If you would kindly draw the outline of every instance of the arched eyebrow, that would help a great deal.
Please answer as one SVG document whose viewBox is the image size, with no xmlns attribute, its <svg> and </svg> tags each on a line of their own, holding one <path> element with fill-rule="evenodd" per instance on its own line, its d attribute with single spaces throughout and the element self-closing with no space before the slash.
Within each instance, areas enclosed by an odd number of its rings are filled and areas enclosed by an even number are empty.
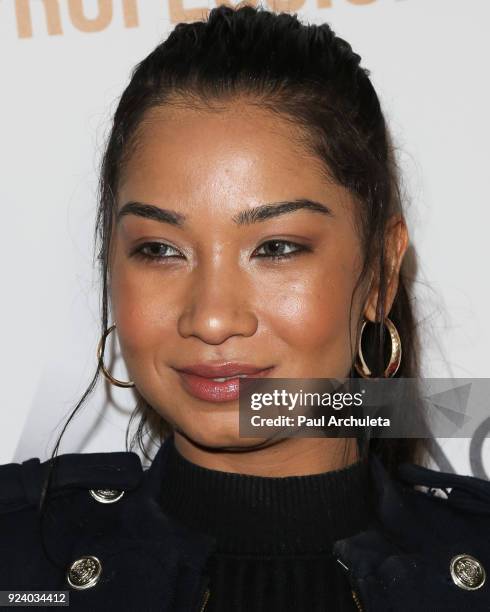
<svg viewBox="0 0 490 612">
<path fill-rule="evenodd" d="M 301 210 L 307 210 L 316 213 L 320 213 L 329 216 L 334 216 L 332 210 L 327 206 L 319 202 L 308 199 L 301 198 L 290 201 L 284 201 L 264 204 L 248 209 L 242 211 L 232 217 L 233 222 L 240 226 L 246 225 L 267 220 L 282 215 Z M 117 224 L 126 215 L 132 214 L 163 223 L 167 223 L 179 227 L 184 226 L 187 219 L 185 215 L 176 211 L 159 207 L 154 205 L 135 201 L 130 201 L 122 206 L 117 215 Z"/>
</svg>

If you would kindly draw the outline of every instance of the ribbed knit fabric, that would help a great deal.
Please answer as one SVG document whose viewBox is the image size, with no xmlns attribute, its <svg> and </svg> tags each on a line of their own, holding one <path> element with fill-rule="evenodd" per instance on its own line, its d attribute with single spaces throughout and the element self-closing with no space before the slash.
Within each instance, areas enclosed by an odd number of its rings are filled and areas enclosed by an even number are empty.
<svg viewBox="0 0 490 612">
<path fill-rule="evenodd" d="M 359 462 L 342 469 L 313 475 L 282 477 L 260 477 L 208 469 L 189 462 L 176 449 L 172 439 L 161 490 L 161 505 L 165 512 L 188 527 L 213 536 L 216 540 L 216 552 L 210 557 L 208 565 L 210 596 L 205 612 L 316 612 L 357 610 L 344 572 L 331 553 L 333 542 L 359 532 L 367 526 L 371 511 L 367 465 Z"/>
</svg>

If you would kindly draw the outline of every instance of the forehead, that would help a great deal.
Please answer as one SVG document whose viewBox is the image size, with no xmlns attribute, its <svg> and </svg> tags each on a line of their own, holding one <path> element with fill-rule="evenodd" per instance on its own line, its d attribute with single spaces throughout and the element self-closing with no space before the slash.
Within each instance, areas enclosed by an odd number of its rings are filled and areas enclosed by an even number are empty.
<svg viewBox="0 0 490 612">
<path fill-rule="evenodd" d="M 307 150 L 307 134 L 301 128 L 277 114 L 250 104 L 235 102 L 211 110 L 169 105 L 150 109 L 141 122 L 119 186 L 118 203 L 132 199 L 159 202 L 163 198 L 173 204 L 185 202 L 189 205 L 211 201 L 222 204 L 226 201 L 228 205 L 239 200 L 241 205 L 259 201 L 294 197 L 345 197 L 345 190 L 329 178 L 327 168 L 320 159 Z"/>
</svg>

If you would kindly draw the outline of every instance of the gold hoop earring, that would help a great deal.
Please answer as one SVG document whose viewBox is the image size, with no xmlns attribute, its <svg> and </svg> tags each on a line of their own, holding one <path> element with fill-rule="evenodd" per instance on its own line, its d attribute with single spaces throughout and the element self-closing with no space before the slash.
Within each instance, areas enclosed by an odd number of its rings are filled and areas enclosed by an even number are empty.
<svg viewBox="0 0 490 612">
<path fill-rule="evenodd" d="M 102 348 L 104 343 L 104 349 L 105 347 L 104 339 L 117 327 L 114 323 L 102 336 L 98 344 L 97 351 L 97 356 L 98 362 L 106 379 L 112 384 L 116 386 L 126 388 L 135 386 L 134 382 L 130 381 L 121 381 L 113 377 L 107 370 L 104 364 L 103 359 L 103 352 Z"/>
<path fill-rule="evenodd" d="M 398 370 L 401 362 L 402 352 L 401 340 L 397 329 L 391 320 L 387 316 L 384 322 L 388 329 L 391 340 L 391 354 L 389 362 L 383 374 L 384 377 L 393 377 Z M 365 361 L 362 350 L 362 335 L 368 321 L 366 318 L 362 324 L 358 347 L 358 354 L 354 365 L 357 371 L 362 377 L 367 378 L 372 377 L 372 373 Z"/>
</svg>

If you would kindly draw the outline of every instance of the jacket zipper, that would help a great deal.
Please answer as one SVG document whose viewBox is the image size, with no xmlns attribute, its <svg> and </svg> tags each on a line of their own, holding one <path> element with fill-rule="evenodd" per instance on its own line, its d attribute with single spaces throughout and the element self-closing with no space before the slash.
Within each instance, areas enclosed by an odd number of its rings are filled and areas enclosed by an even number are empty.
<svg viewBox="0 0 490 612">
<path fill-rule="evenodd" d="M 336 560 L 343 568 L 347 575 L 351 586 L 351 591 L 352 597 L 354 601 L 359 612 L 363 612 L 363 608 L 362 606 L 360 597 L 353 586 L 353 581 L 348 566 L 344 563 L 340 557 L 337 557 Z"/>
<path fill-rule="evenodd" d="M 205 609 L 207 605 L 210 595 L 210 590 L 206 589 L 203 597 L 202 604 L 200 608 L 199 612 L 204 612 Z M 353 590 L 352 591 L 352 596 L 357 607 L 360 612 L 362 612 L 363 611 L 358 594 Z"/>
<path fill-rule="evenodd" d="M 360 600 L 359 596 L 355 590 L 353 588 L 352 591 L 352 596 L 355 603 L 357 607 L 360 612 L 363 612 L 363 609 Z"/>
<path fill-rule="evenodd" d="M 204 611 L 206 607 L 210 596 L 210 592 L 209 588 L 206 588 L 206 589 L 203 596 L 202 603 L 201 608 L 200 606 L 199 612 L 204 612 Z M 358 595 L 355 590 L 352 589 L 352 596 L 355 603 L 357 607 L 360 612 L 364 612 Z"/>
<path fill-rule="evenodd" d="M 203 595 L 201 606 L 199 610 L 199 612 L 204 612 L 204 611 L 206 607 L 210 596 L 210 592 L 209 588 L 206 588 Z"/>
<path fill-rule="evenodd" d="M 199 612 L 204 612 L 205 609 L 207 605 L 210 595 L 210 590 L 206 589 L 203 597 L 202 604 L 200 608 Z M 352 590 L 352 596 L 357 607 L 360 612 L 363 612 L 363 609 L 361 605 L 359 597 L 355 590 Z"/>
</svg>

